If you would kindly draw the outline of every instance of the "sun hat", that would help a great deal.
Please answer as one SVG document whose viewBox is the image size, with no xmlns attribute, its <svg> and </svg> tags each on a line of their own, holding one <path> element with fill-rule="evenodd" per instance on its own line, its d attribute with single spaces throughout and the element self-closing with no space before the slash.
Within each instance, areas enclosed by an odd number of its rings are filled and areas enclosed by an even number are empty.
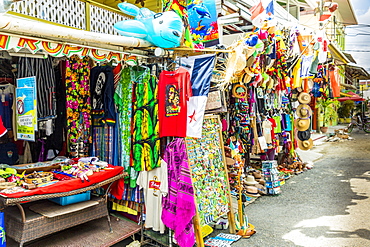
<svg viewBox="0 0 370 247">
<path fill-rule="evenodd" d="M 309 129 L 305 131 L 299 131 L 297 132 L 297 136 L 299 140 L 304 141 L 310 139 L 311 135 L 311 133 Z"/>
<path fill-rule="evenodd" d="M 249 175 L 246 177 L 245 184 L 249 185 L 253 185 L 258 184 L 258 183 L 259 182 L 255 181 L 255 177 L 251 175 Z"/>
<path fill-rule="evenodd" d="M 304 131 L 308 129 L 310 125 L 310 120 L 308 119 L 297 119 L 296 122 L 295 127 L 296 127 L 298 131 Z"/>
<path fill-rule="evenodd" d="M 257 179 L 261 179 L 262 177 L 262 175 L 260 171 L 256 171 L 252 172 L 252 173 L 256 180 Z"/>
<path fill-rule="evenodd" d="M 253 186 L 246 186 L 245 189 L 245 193 L 247 196 L 254 197 L 258 197 L 261 195 L 258 192 L 258 191 L 257 187 Z"/>
<path fill-rule="evenodd" d="M 267 193 L 267 191 L 266 187 L 261 184 L 257 184 L 255 187 L 257 188 L 259 194 L 264 195 L 268 194 Z"/>
<path fill-rule="evenodd" d="M 266 186 L 265 185 L 266 181 L 263 179 L 259 179 L 259 181 L 258 181 L 260 185 Z"/>
<path fill-rule="evenodd" d="M 302 104 L 306 104 L 310 103 L 311 99 L 311 98 L 310 94 L 303 92 L 301 92 L 298 97 L 298 101 Z"/>
<path fill-rule="evenodd" d="M 3 123 L 2 118 L 0 115 L 0 137 L 1 137 L 6 134 L 8 130 L 6 129 Z"/>
<path fill-rule="evenodd" d="M 310 137 L 310 139 L 302 141 L 300 140 L 298 140 L 298 145 L 301 150 L 308 150 L 312 148 L 313 146 L 313 141 Z"/>
<path fill-rule="evenodd" d="M 296 113 L 299 118 L 304 119 L 309 118 L 312 114 L 312 110 L 309 105 L 305 104 L 300 104 L 297 108 Z"/>
<path fill-rule="evenodd" d="M 254 75 L 255 74 L 251 72 L 247 66 L 244 70 L 245 73 L 242 76 L 241 83 L 244 84 L 248 84 L 250 82 Z"/>
<path fill-rule="evenodd" d="M 292 91 L 291 95 L 290 97 L 292 102 L 294 102 L 298 100 L 298 96 L 302 90 L 301 88 L 294 88 Z"/>
<path fill-rule="evenodd" d="M 233 166 L 235 164 L 235 160 L 231 158 L 227 157 L 226 156 L 226 160 L 227 166 Z"/>
</svg>

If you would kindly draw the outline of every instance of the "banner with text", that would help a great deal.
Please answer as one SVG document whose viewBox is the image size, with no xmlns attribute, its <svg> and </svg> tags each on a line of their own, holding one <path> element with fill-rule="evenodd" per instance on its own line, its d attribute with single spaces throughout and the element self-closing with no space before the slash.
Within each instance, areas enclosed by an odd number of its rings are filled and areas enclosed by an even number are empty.
<svg viewBox="0 0 370 247">
<path fill-rule="evenodd" d="M 0 34 L 0 50 L 4 50 L 18 52 L 22 49 L 25 48 L 33 54 L 39 51 L 44 52 L 51 56 L 58 57 L 77 55 L 80 57 L 90 56 L 89 57 L 96 61 L 109 61 L 114 60 L 119 62 L 125 59 L 126 54 L 123 53 L 110 51 L 102 49 L 97 49 L 86 47 L 67 44 L 27 38 L 14 35 L 6 35 Z"/>
</svg>

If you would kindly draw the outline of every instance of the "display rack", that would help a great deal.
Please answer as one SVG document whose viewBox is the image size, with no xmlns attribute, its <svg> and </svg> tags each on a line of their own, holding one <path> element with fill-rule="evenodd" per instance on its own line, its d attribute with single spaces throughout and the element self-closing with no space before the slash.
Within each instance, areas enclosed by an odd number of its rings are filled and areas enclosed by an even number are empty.
<svg viewBox="0 0 370 247">
<path fill-rule="evenodd" d="M 202 133 L 202 138 L 191 138 L 187 137 L 185 141 L 191 173 L 193 180 L 193 184 L 195 192 L 195 200 L 197 207 L 196 215 L 194 219 L 194 223 L 197 245 L 202 247 L 204 244 L 202 234 L 202 227 L 215 221 L 222 216 L 227 214 L 230 228 L 230 233 L 235 233 L 235 222 L 230 190 L 230 188 L 222 137 L 221 123 L 218 115 L 206 115 L 203 122 Z"/>
</svg>

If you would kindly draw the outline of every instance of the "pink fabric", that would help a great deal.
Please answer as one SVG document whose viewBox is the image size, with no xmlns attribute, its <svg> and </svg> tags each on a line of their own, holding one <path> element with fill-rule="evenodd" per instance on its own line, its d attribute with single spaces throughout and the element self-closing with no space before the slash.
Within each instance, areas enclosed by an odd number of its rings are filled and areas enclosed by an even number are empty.
<svg viewBox="0 0 370 247">
<path fill-rule="evenodd" d="M 181 247 L 192 247 L 195 243 L 195 235 L 192 220 L 196 212 L 196 208 L 193 188 L 189 165 L 187 161 L 187 155 L 184 141 L 181 137 L 168 144 L 164 155 L 164 159 L 168 165 L 168 190 L 169 192 L 167 196 L 163 198 L 162 223 L 174 231 L 175 238 Z"/>
</svg>

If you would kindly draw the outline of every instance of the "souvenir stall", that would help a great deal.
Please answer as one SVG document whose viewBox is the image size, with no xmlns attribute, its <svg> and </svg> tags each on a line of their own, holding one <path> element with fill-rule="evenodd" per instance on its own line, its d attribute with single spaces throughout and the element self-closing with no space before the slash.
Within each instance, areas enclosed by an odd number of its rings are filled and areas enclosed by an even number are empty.
<svg viewBox="0 0 370 247">
<path fill-rule="evenodd" d="M 118 186 L 128 176 L 123 167 L 118 165 L 117 142 L 118 128 L 114 128 L 117 114 L 114 99 L 115 87 L 122 77 L 116 74 L 122 71 L 120 66 L 112 67 L 112 62 L 119 64 L 130 57 L 124 53 L 35 40 L 15 35 L 2 35 L 4 44 L 2 47 L 5 58 L 1 59 L 4 80 L 1 85 L 3 97 L 0 108 L 1 148 L 0 164 L 1 168 L 0 183 L 0 194 L 1 208 L 5 214 L 6 235 L 21 244 L 91 220 L 107 216 L 110 228 L 99 230 L 108 232 L 114 230 L 120 231 L 120 236 L 108 241 L 119 241 L 124 236 L 128 237 L 142 229 L 137 224 L 128 222 L 124 232 L 121 225 L 111 224 L 107 204 L 103 196 L 120 197 L 124 190 Z M 45 49 L 49 52 L 41 58 L 33 54 L 38 53 L 40 49 Z M 16 56 L 7 55 L 9 50 L 17 50 Z M 137 204 L 132 206 L 137 208 L 143 202 L 139 199 Z"/>
<path fill-rule="evenodd" d="M 180 246 L 211 245 L 213 240 L 203 240 L 214 228 L 227 229 L 238 238 L 250 238 L 256 231 L 246 215 L 245 206 L 261 195 L 279 195 L 285 180 L 310 168 L 299 157 L 295 149 L 308 150 L 314 145 L 310 137 L 314 104 L 310 97 L 319 91 L 316 84 L 309 86 L 314 71 L 318 79 L 323 67 L 317 67 L 325 55 L 325 45 L 321 38 L 312 43 L 312 37 L 302 35 L 297 28 L 279 27 L 272 23 L 266 23 L 243 37 L 228 48 L 193 50 L 194 47 L 203 48 L 217 43 L 216 20 L 207 23 L 211 34 L 206 34 L 193 23 L 183 23 L 178 15 L 186 17 L 190 14 L 177 2 L 166 5 L 165 10 L 174 10 L 155 15 L 128 3 L 120 3 L 119 8 L 136 19 L 116 23 L 114 27 L 122 36 L 141 37 L 158 47 L 144 49 L 144 55 L 99 50 L 56 43 L 37 42 L 16 36 L 9 36 L 6 50 L 25 48 L 35 53 L 42 48 L 48 50 L 48 59 L 23 57 L 9 59 L 10 79 L 3 76 L 10 85 L 3 89 L 5 95 L 0 114 L 4 127 L 0 126 L 2 142 L 7 144 L 9 160 L 1 159 L 0 163 L 4 163 L 3 183 L 12 183 L 13 188 L 0 192 L 5 198 L 4 205 L 15 205 L 26 198 L 32 200 L 63 196 L 69 192 L 74 193 L 90 191 L 94 182 L 94 194 L 106 194 L 112 211 L 141 224 L 142 244 L 161 237 L 166 239 L 164 245 L 176 243 Z M 154 22 L 156 18 L 167 38 L 155 34 Z M 21 243 L 31 240 L 28 236 L 10 236 Z M 79 181 L 79 187 L 69 186 L 69 181 Z M 189 48 L 176 48 L 183 41 Z M 13 170 L 8 165 L 24 164 Z M 108 189 L 101 186 L 114 182 Z M 26 172 L 36 167 L 37 173 Z M 7 201 L 13 197 L 19 200 Z M 183 31 L 185 40 L 181 40 Z"/>
</svg>

